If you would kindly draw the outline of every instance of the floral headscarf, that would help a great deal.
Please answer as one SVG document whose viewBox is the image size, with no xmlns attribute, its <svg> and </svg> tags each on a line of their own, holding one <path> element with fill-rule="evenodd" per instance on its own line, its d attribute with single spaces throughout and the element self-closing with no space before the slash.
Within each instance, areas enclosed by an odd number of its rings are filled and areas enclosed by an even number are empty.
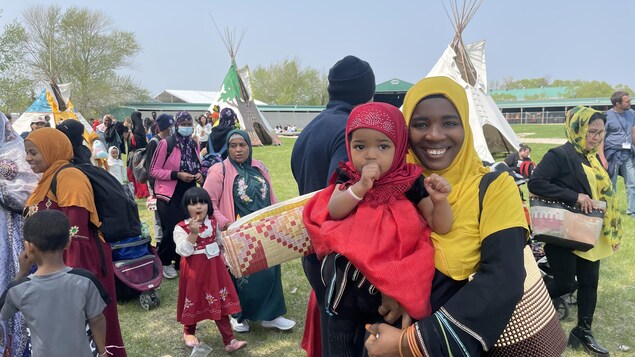
<svg viewBox="0 0 635 357">
<path fill-rule="evenodd" d="M 180 171 L 187 172 L 191 174 L 196 174 L 200 172 L 200 163 L 197 151 L 197 143 L 193 140 L 191 135 L 187 136 L 183 136 L 178 133 L 178 127 L 185 121 L 192 121 L 191 115 L 187 112 L 178 112 L 175 117 L 175 126 L 176 130 L 174 135 L 177 140 L 177 144 L 180 150 L 181 154 Z"/>
<path fill-rule="evenodd" d="M 600 240 L 607 238 L 611 246 L 615 246 L 621 241 L 622 231 L 621 217 L 618 209 L 617 202 L 610 177 L 597 157 L 598 146 L 596 146 L 590 151 L 586 149 L 587 140 L 586 140 L 590 122 L 592 117 L 599 114 L 604 119 L 603 113 L 587 107 L 579 106 L 570 110 L 566 113 L 565 130 L 568 142 L 572 144 L 577 152 L 588 160 L 594 177 L 588 177 L 589 182 L 596 182 L 595 187 L 591 187 L 594 193 L 593 198 L 607 203 Z"/>
</svg>

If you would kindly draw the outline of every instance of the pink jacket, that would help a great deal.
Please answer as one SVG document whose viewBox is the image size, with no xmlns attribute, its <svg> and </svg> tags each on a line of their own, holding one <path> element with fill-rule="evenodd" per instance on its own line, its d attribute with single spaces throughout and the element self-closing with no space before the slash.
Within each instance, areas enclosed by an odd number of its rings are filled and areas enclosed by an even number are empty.
<svg viewBox="0 0 635 357">
<path fill-rule="evenodd" d="M 154 189 L 154 193 L 157 198 L 167 202 L 171 199 L 177 184 L 177 174 L 180 170 L 181 152 L 179 146 L 176 144 L 169 157 L 166 160 L 167 152 L 167 138 L 160 141 L 153 156 L 149 175 L 155 178 Z M 199 154 L 199 150 L 197 145 L 196 153 L 197 157 Z"/>
<path fill-rule="evenodd" d="M 214 210 L 213 215 L 217 221 L 218 227 L 224 228 L 226 224 L 235 222 L 235 217 L 233 187 L 235 178 L 239 173 L 227 158 L 220 164 L 213 165 L 210 169 L 203 187 L 210 196 L 212 204 Z M 263 175 L 270 187 L 270 192 L 271 204 L 276 203 L 277 199 L 274 192 L 270 177 L 266 168 L 263 163 L 255 159 L 252 159 L 252 166 L 257 168 Z M 223 176 L 223 166 L 226 168 Z"/>
</svg>

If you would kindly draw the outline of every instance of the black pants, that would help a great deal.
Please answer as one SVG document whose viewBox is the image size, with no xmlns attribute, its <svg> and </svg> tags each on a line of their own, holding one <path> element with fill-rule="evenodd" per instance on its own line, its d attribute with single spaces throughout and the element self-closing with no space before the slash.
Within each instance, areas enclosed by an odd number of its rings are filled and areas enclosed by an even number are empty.
<svg viewBox="0 0 635 357">
<path fill-rule="evenodd" d="M 161 227 L 163 234 L 161 241 L 158 247 L 158 254 L 164 266 L 172 264 L 173 259 L 175 262 L 175 266 L 178 270 L 180 263 L 180 256 L 175 251 L 176 248 L 173 237 L 173 232 L 176 225 L 181 221 L 187 218 L 185 214 L 186 210 L 182 202 L 182 198 L 186 190 L 197 185 L 195 182 L 187 183 L 179 181 L 169 202 L 167 202 L 157 199 L 157 209 L 159 213 Z"/>
<path fill-rule="evenodd" d="M 597 302 L 597 292 L 599 277 L 600 260 L 590 261 L 573 254 L 571 249 L 559 247 L 552 244 L 545 244 L 545 252 L 555 280 L 546 286 L 552 299 L 574 291 L 576 286 L 575 276 L 577 277 L 578 293 L 577 291 L 578 320 L 587 319 L 592 320 Z"/>
</svg>

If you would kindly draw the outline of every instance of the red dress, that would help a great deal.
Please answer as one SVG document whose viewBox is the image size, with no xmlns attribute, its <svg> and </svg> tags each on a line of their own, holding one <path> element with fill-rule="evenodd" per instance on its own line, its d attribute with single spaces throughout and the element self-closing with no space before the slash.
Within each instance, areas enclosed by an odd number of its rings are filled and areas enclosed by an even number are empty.
<svg viewBox="0 0 635 357">
<path fill-rule="evenodd" d="M 185 325 L 192 325 L 204 320 L 220 320 L 222 316 L 233 314 L 241 311 L 240 305 L 237 294 L 224 262 L 222 255 L 209 258 L 204 253 L 196 254 L 199 250 L 204 250 L 207 245 L 216 242 L 217 229 L 215 218 L 209 217 L 202 226 L 194 248 L 194 254 L 181 257 L 180 268 L 179 293 L 177 303 L 177 321 Z M 189 219 L 179 223 L 175 228 L 175 238 L 181 234 L 189 235 L 190 230 L 188 225 Z"/>
<path fill-rule="evenodd" d="M 104 287 L 112 300 L 103 311 L 107 323 L 106 340 L 106 346 L 124 346 L 118 318 L 115 284 L 113 271 L 112 252 L 109 244 L 95 237 L 94 231 L 89 224 L 89 213 L 85 208 L 74 206 L 60 208 L 56 202 L 47 198 L 34 206 L 29 206 L 29 215 L 39 210 L 54 209 L 63 212 L 70 220 L 71 242 L 70 246 L 64 253 L 64 261 L 67 266 L 75 268 L 81 268 L 89 271 L 95 275 Z M 125 349 L 111 347 L 107 349 L 114 357 L 126 357 Z M 103 253 L 103 262 L 101 253 L 97 241 L 101 246 Z"/>
</svg>

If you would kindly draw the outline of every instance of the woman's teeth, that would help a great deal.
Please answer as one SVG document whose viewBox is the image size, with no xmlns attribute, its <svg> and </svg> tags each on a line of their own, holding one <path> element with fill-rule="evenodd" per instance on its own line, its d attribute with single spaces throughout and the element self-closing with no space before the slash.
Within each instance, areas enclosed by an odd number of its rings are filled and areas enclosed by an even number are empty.
<svg viewBox="0 0 635 357">
<path fill-rule="evenodd" d="M 440 155 L 444 154 L 447 150 L 447 148 L 442 148 L 444 149 L 427 149 L 426 152 L 430 155 Z"/>
</svg>

